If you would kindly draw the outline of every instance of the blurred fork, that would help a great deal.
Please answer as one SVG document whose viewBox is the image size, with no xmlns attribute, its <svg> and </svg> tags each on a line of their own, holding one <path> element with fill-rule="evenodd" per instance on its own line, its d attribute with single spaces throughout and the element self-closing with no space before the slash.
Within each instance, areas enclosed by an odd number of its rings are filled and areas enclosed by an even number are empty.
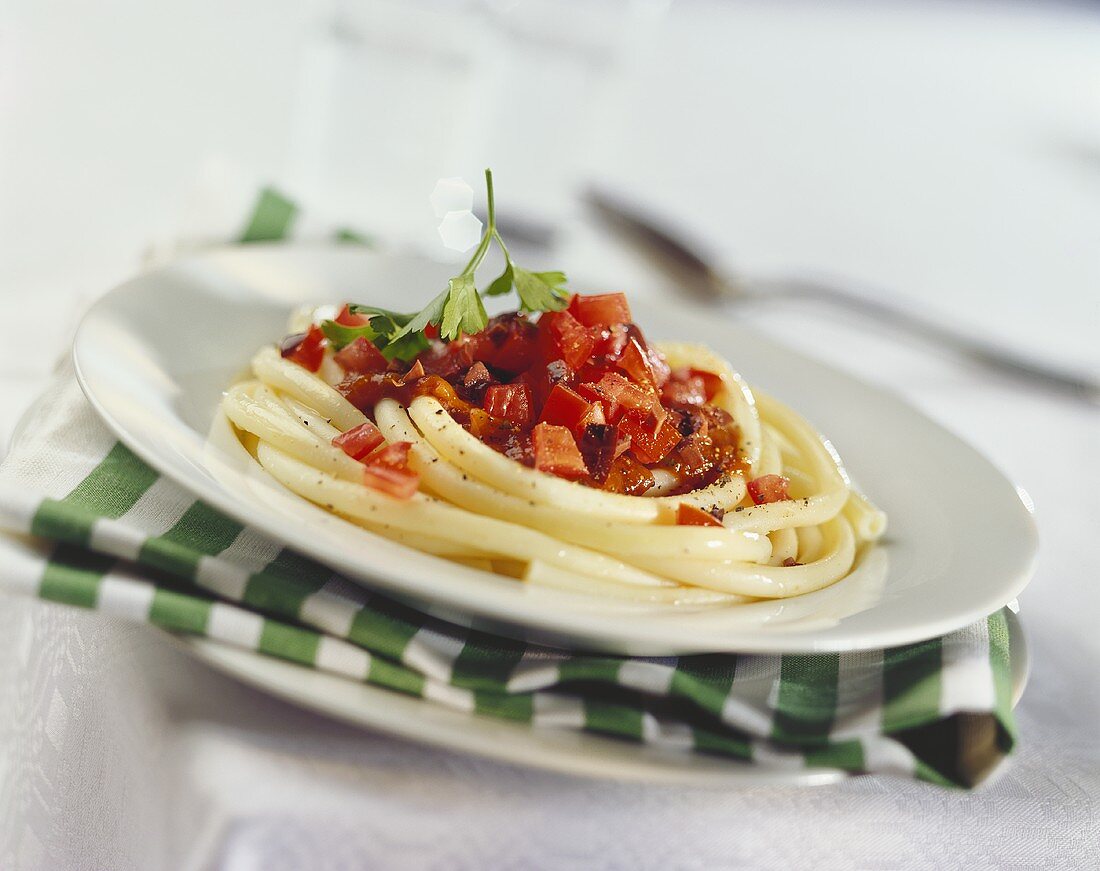
<svg viewBox="0 0 1100 871">
<path fill-rule="evenodd" d="M 701 245 L 644 208 L 604 189 L 588 188 L 584 201 L 610 226 L 624 235 L 672 279 L 673 284 L 703 302 L 711 304 L 788 300 L 820 301 L 865 316 L 917 337 L 934 346 L 950 350 L 968 360 L 1032 386 L 1042 387 L 1100 407 L 1100 379 L 1030 358 L 904 308 L 816 279 L 791 276 L 767 277 L 742 275 L 722 270 Z"/>
</svg>

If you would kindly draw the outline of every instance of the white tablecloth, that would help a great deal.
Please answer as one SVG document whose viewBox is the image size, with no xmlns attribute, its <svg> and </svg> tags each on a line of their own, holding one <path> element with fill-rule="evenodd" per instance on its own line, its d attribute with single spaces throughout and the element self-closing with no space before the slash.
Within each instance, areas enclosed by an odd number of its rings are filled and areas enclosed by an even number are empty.
<svg viewBox="0 0 1100 871">
<path fill-rule="evenodd" d="M 200 666 L 151 631 L 20 599 L 0 602 L 0 867 L 48 869 L 482 867 L 1100 868 L 1099 545 L 1100 413 L 1037 394 L 814 309 L 768 308 L 741 315 L 831 362 L 893 387 L 986 452 L 1033 496 L 1044 544 L 1037 576 L 1020 601 L 1034 659 L 1031 683 L 1018 712 L 1022 737 L 1017 759 L 999 781 L 970 796 L 889 780 L 856 779 L 823 790 L 697 790 L 604 783 L 522 770 L 343 727 L 264 696 Z M 793 263 L 853 276 L 1033 351 L 1099 371 L 1100 272 L 1099 12 L 1067 7 L 868 7 L 689 3 L 672 9 L 641 100 L 630 108 L 629 141 L 610 175 L 736 248 L 741 263 L 760 269 Z M 209 25 L 222 6 L 210 0 L 134 23 L 150 41 L 128 50 L 106 5 L 26 4 L 15 18 L 19 38 L 0 79 L 0 142 L 5 143 L 0 245 L 0 438 L 4 439 L 66 341 L 78 306 L 129 271 L 153 232 L 168 232 L 186 168 L 213 150 L 277 173 L 280 108 L 270 89 L 294 43 L 295 3 L 263 3 Z M 599 238 L 577 233 L 559 258 L 571 270 L 655 293 L 655 283 Z M 210 99 L 183 129 L 152 125 L 141 98 L 157 92 L 166 118 L 206 89 Z M 258 27 L 269 37 L 245 65 L 230 48 Z M 250 100 L 256 111 L 242 120 L 235 108 Z"/>
</svg>

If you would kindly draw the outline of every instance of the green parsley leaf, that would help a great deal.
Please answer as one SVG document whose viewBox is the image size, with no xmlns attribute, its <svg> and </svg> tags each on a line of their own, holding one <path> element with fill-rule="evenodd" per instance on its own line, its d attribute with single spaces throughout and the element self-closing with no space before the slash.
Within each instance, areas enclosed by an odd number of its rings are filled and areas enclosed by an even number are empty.
<svg viewBox="0 0 1100 871">
<path fill-rule="evenodd" d="M 515 287 L 521 302 L 521 308 L 526 311 L 555 311 L 564 308 L 568 301 L 569 291 L 563 286 L 566 280 L 563 272 L 530 272 L 518 267 L 513 267 Z"/>
<path fill-rule="evenodd" d="M 484 292 L 485 296 L 497 296 L 506 294 L 511 291 L 513 284 L 513 267 L 510 260 L 506 262 L 505 267 L 501 275 L 494 279 Z"/>
<path fill-rule="evenodd" d="M 406 362 L 412 361 L 430 346 L 429 342 L 423 332 L 407 334 L 389 341 L 380 349 L 385 358 L 391 360 L 396 359 Z"/>
<path fill-rule="evenodd" d="M 472 334 L 483 330 L 488 322 L 488 317 L 476 287 L 473 272 L 466 274 L 461 274 L 450 280 L 439 326 L 441 339 L 450 340 L 456 339 L 462 333 Z"/>
<path fill-rule="evenodd" d="M 444 307 L 451 292 L 450 285 L 434 298 L 424 309 L 412 316 L 393 334 L 389 338 L 393 341 L 411 333 L 422 333 L 430 323 L 438 325 L 442 321 Z"/>
<path fill-rule="evenodd" d="M 414 314 L 400 313 L 369 305 L 354 304 L 349 306 L 350 313 L 368 316 L 371 327 L 382 337 L 391 337 L 410 321 L 414 318 Z"/>
<path fill-rule="evenodd" d="M 365 324 L 360 326 L 348 326 L 332 320 L 321 321 L 320 327 L 332 346 L 338 350 L 352 343 L 356 339 L 361 337 L 373 342 L 379 337 L 378 331 L 374 329 L 372 323 Z"/>
<path fill-rule="evenodd" d="M 412 360 L 429 347 L 429 342 L 422 332 L 412 332 L 399 335 L 404 327 L 414 319 L 414 314 L 396 312 L 371 305 L 351 304 L 348 309 L 354 314 L 369 316 L 370 329 L 377 335 L 373 340 L 387 359 L 397 359 L 408 362 Z"/>
</svg>

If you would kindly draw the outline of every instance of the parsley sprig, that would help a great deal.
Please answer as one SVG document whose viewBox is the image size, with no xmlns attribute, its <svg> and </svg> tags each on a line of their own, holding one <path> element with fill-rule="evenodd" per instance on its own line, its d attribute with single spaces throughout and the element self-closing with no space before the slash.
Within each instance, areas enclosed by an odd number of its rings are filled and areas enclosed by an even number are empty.
<svg viewBox="0 0 1100 871">
<path fill-rule="evenodd" d="M 487 222 L 481 240 L 467 263 L 459 273 L 448 281 L 447 287 L 418 313 L 402 314 L 367 305 L 351 305 L 350 311 L 370 317 L 368 324 L 352 328 L 332 321 L 322 322 L 321 328 L 334 346 L 341 347 L 361 336 L 374 342 L 388 359 L 411 360 L 428 347 L 425 329 L 430 325 L 437 327 L 441 339 L 451 341 L 463 334 L 477 333 L 488 325 L 488 316 L 481 296 L 503 296 L 515 288 L 521 309 L 528 312 L 561 310 L 569 298 L 565 274 L 559 271 L 537 272 L 526 270 L 515 264 L 497 228 L 492 173 L 486 168 Z M 480 293 L 476 285 L 476 272 L 495 242 L 506 261 L 503 271 Z"/>
</svg>

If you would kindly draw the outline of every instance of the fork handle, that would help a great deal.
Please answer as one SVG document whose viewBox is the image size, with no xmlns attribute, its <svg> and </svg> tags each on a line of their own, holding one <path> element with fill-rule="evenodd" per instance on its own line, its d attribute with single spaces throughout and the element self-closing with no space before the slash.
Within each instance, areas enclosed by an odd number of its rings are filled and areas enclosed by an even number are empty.
<svg viewBox="0 0 1100 871">
<path fill-rule="evenodd" d="M 731 285 L 727 298 L 732 301 L 793 299 L 824 302 L 876 320 L 918 337 L 933 345 L 947 348 L 967 359 L 1018 380 L 1064 393 L 1095 405 L 1100 405 L 1100 380 L 1087 374 L 1074 372 L 1031 359 L 1025 356 L 971 336 L 957 329 L 902 307 L 812 279 L 788 278 L 754 278 L 746 284 Z"/>
</svg>

